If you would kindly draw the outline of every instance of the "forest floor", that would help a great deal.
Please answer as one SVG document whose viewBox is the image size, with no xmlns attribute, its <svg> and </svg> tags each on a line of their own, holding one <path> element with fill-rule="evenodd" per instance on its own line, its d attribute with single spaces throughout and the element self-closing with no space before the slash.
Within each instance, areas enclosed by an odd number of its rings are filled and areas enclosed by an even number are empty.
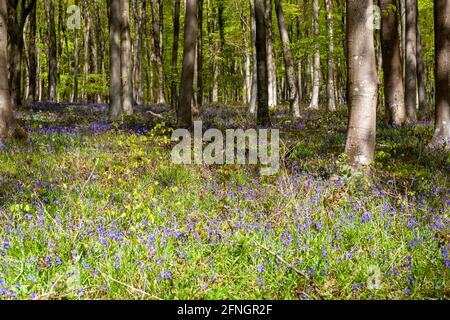
<svg viewBox="0 0 450 320">
<path fill-rule="evenodd" d="M 35 104 L 18 111 L 19 122 L 30 132 L 30 141 L 12 143 L 0 152 L 0 299 L 251 299 L 445 299 L 450 297 L 449 215 L 450 211 L 450 155 L 446 153 L 427 154 L 424 147 L 432 134 L 432 124 L 424 122 L 413 128 L 387 128 L 380 122 L 378 127 L 376 160 L 370 177 L 347 179 L 343 157 L 347 118 L 345 107 L 335 114 L 303 112 L 301 119 L 293 120 L 282 113 L 273 115 L 274 127 L 280 129 L 283 145 L 281 151 L 281 169 L 276 176 L 260 176 L 255 166 L 173 165 L 170 158 L 173 118 L 167 108 L 154 106 L 150 109 L 161 114 L 161 118 L 146 112 L 149 108 L 137 107 L 137 113 L 122 123 L 107 123 L 105 105 L 75 106 L 71 104 Z M 252 127 L 244 108 L 216 106 L 201 112 L 204 128 Z"/>
</svg>

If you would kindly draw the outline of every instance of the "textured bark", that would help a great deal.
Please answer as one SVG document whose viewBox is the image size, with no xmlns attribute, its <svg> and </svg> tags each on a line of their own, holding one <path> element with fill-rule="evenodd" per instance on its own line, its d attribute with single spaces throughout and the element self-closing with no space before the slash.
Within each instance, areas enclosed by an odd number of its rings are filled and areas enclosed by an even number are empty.
<svg viewBox="0 0 450 320">
<path fill-rule="evenodd" d="M 78 89 L 78 85 L 79 65 L 79 43 L 78 45 L 79 39 L 79 33 L 78 29 L 75 29 L 74 32 L 74 83 L 72 99 L 73 102 L 78 102 L 78 93 L 79 95 Z M 75 1 L 75 4 L 78 5 L 78 1 Z"/>
<path fill-rule="evenodd" d="M 318 110 L 319 108 L 320 81 L 320 55 L 319 40 L 318 38 L 320 34 L 319 23 L 318 19 L 319 19 L 319 0 L 313 0 L 313 30 L 315 39 L 314 48 L 314 56 L 313 69 L 312 92 L 312 96 L 311 101 L 309 107 L 311 109 Z"/>
<path fill-rule="evenodd" d="M 436 48 L 435 55 L 435 60 L 436 98 L 435 133 L 429 147 L 433 149 L 443 148 L 450 149 L 450 0 L 435 0 L 434 12 L 435 20 L 435 44 Z"/>
<path fill-rule="evenodd" d="M 1 1 L 0 4 L 0 145 L 1 145 L 10 141 L 14 134 L 16 129 L 16 122 L 11 104 L 11 100 L 9 87 L 8 72 L 7 48 L 8 44 L 7 25 L 7 14 L 6 1 Z"/>
<path fill-rule="evenodd" d="M 325 0 L 327 15 L 328 44 L 328 74 L 327 89 L 328 111 L 336 111 L 335 88 L 335 81 L 334 79 L 335 75 L 334 52 L 334 34 L 333 11 L 333 4 L 332 0 Z"/>
<path fill-rule="evenodd" d="M 275 0 L 275 7 L 277 15 L 278 24 L 280 32 L 280 37 L 282 41 L 283 54 L 285 63 L 286 77 L 287 82 L 289 89 L 289 99 L 290 107 L 292 114 L 296 117 L 300 117 L 300 106 L 298 90 L 297 78 L 295 72 L 294 62 L 290 48 L 290 41 L 288 33 L 286 27 L 283 9 L 281 4 L 281 0 Z"/>
<path fill-rule="evenodd" d="M 277 105 L 277 90 L 276 67 L 274 55 L 273 42 L 273 36 L 272 32 L 273 28 L 272 21 L 272 5 L 271 0 L 265 0 L 265 22 L 266 26 L 267 48 L 267 61 L 268 83 L 268 99 L 269 107 L 273 107 Z"/>
<path fill-rule="evenodd" d="M 121 21 L 120 0 L 109 0 L 110 6 L 110 81 L 110 119 L 113 121 L 118 120 L 122 112 L 121 99 L 121 64 L 120 45 Z"/>
<path fill-rule="evenodd" d="M 396 125 L 402 125 L 406 119 L 406 113 L 404 101 L 404 92 L 402 72 L 400 46 L 398 32 L 397 12 L 391 8 L 395 4 L 395 0 L 380 0 L 380 6 L 383 13 L 382 15 L 381 28 L 381 40 L 383 59 L 384 81 L 384 91 L 387 114 L 389 115 L 389 122 Z"/>
<path fill-rule="evenodd" d="M 417 38 L 416 40 L 417 20 L 417 0 L 406 0 L 406 63 L 405 86 L 405 104 L 408 124 L 417 121 L 416 111 L 417 103 L 417 71 L 416 46 Z"/>
<path fill-rule="evenodd" d="M 27 99 L 30 102 L 34 102 L 36 99 L 36 89 L 37 73 L 36 50 L 36 5 L 34 5 L 32 10 L 30 14 L 30 29 L 28 49 L 29 61 L 29 87 Z"/>
<path fill-rule="evenodd" d="M 57 76 L 57 57 L 56 30 L 54 12 L 54 0 L 47 0 L 46 3 L 47 20 L 48 30 L 48 99 L 53 102 L 56 101 L 57 93 L 57 85 L 58 81 Z"/>
<path fill-rule="evenodd" d="M 211 80 L 211 84 L 210 101 L 214 103 L 218 101 L 218 68 L 217 55 L 219 51 L 218 45 L 216 41 L 214 41 L 212 37 L 212 33 L 215 32 L 216 28 L 215 23 L 212 17 L 211 18 L 212 13 L 211 12 L 212 8 L 211 4 L 211 0 L 208 0 L 207 7 L 207 15 L 208 35 L 208 39 L 210 51 L 210 59 L 209 63 L 210 63 Z"/>
<path fill-rule="evenodd" d="M 88 84 L 89 68 L 90 62 L 89 51 L 90 29 L 91 26 L 90 19 L 89 5 L 87 0 L 83 0 L 82 5 L 83 11 L 83 15 L 85 19 L 83 25 L 83 74 L 82 81 L 83 79 L 82 88 L 83 88 L 82 93 L 82 98 L 85 103 L 88 101 L 88 92 L 87 94 Z"/>
<path fill-rule="evenodd" d="M 198 28 L 197 51 L 197 89 L 198 87 L 197 96 L 197 107 L 201 109 L 203 102 L 203 0 L 198 0 Z"/>
<path fill-rule="evenodd" d="M 421 39 L 419 23 L 419 18 L 417 15 L 417 72 L 418 95 L 419 111 L 423 112 L 427 109 L 426 100 L 425 79 L 424 74 L 423 55 Z"/>
<path fill-rule="evenodd" d="M 174 28 L 173 33 L 172 59 L 171 60 L 172 73 L 171 84 L 171 104 L 175 111 L 177 108 L 177 91 L 176 80 L 178 72 L 177 63 L 178 65 L 178 51 L 179 35 L 180 21 L 179 23 L 180 17 L 180 0 L 175 0 L 174 6 L 173 21 Z"/>
<path fill-rule="evenodd" d="M 249 103 L 249 112 L 255 115 L 257 107 L 257 96 L 258 94 L 257 90 L 258 86 L 257 81 L 257 63 L 256 40 L 256 31 L 255 8 L 255 0 L 250 0 L 250 6 L 251 28 L 251 36 L 252 58 L 252 68 L 251 91 L 251 95 Z"/>
<path fill-rule="evenodd" d="M 133 88 L 132 84 L 133 74 L 132 58 L 131 47 L 131 38 L 129 18 L 129 0 L 120 0 L 121 2 L 120 8 L 121 12 L 121 63 L 122 95 L 122 106 L 124 114 L 129 115 L 133 114 Z"/>
<path fill-rule="evenodd" d="M 270 123 L 268 99 L 269 85 L 268 81 L 267 44 L 265 17 L 265 0 L 255 0 L 255 10 L 256 32 L 256 41 L 257 63 L 257 76 L 258 86 L 257 121 L 258 125 L 269 125 Z"/>
<path fill-rule="evenodd" d="M 193 83 L 195 59 L 195 50 L 197 27 L 197 0 L 186 0 L 184 35 L 184 44 L 183 63 L 181 79 L 180 98 L 179 106 L 177 114 L 177 123 L 179 128 L 192 128 L 192 112 L 191 105 L 193 97 Z"/>
<path fill-rule="evenodd" d="M 133 10 L 135 30 L 134 50 L 133 51 L 134 55 L 133 60 L 133 80 L 134 96 L 134 100 L 136 104 L 143 104 L 143 77 L 141 65 L 142 63 L 142 54 L 143 36 L 142 38 L 144 20 L 146 8 L 146 0 L 143 1 L 141 5 L 137 0 L 133 0 Z"/>
<path fill-rule="evenodd" d="M 162 44 L 160 34 L 161 27 L 160 22 L 161 17 L 160 16 L 160 12 L 162 8 L 159 4 L 161 3 L 158 1 L 158 7 L 155 0 L 150 0 L 150 4 L 152 13 L 152 22 L 153 26 L 152 28 L 154 48 L 154 55 L 157 68 L 158 88 L 157 103 L 163 104 L 165 103 L 164 88 L 164 74 L 163 70 L 162 49 Z"/>
<path fill-rule="evenodd" d="M 245 104 L 249 104 L 251 97 L 251 75 L 250 68 L 251 70 L 250 55 L 249 47 L 248 30 L 248 21 L 247 17 L 245 13 L 241 12 L 241 23 L 243 35 L 244 50 L 243 75 L 243 100 Z"/>
<path fill-rule="evenodd" d="M 372 0 L 363 1 L 357 0 L 347 0 L 347 18 L 348 76 L 349 93 L 350 115 L 346 146 L 345 150 L 351 165 L 356 168 L 368 165 L 374 160 L 376 121 L 377 91 L 377 78 L 375 52 L 373 37 L 373 32 L 367 25 L 369 18 L 367 14 L 368 10 L 373 4 Z"/>
</svg>

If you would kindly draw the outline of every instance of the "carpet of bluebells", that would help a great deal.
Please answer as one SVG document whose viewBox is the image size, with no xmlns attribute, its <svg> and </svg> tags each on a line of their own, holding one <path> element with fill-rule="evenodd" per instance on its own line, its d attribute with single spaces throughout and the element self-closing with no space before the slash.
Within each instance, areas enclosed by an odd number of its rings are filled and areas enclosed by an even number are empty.
<svg viewBox="0 0 450 320">
<path fill-rule="evenodd" d="M 41 104 L 29 105 L 18 111 L 19 122 L 30 134 L 29 141 L 12 143 L 0 151 L 0 299 L 409 299 L 448 299 L 450 295 L 450 230 L 450 155 L 445 152 L 427 153 L 425 146 L 432 134 L 432 123 L 424 121 L 411 128 L 386 127 L 381 121 L 378 126 L 376 160 L 369 175 L 350 175 L 343 156 L 347 116 L 345 108 L 333 114 L 305 112 L 299 120 L 293 120 L 281 112 L 272 115 L 273 127 L 281 129 L 281 169 L 275 176 L 260 176 L 258 165 L 173 165 L 169 154 L 174 143 L 170 141 L 174 120 L 170 110 L 163 106 L 138 106 L 135 115 L 119 123 L 108 123 L 106 105 Z M 197 116 L 204 121 L 203 128 L 250 128 L 253 121 L 241 107 L 209 106 Z"/>
</svg>

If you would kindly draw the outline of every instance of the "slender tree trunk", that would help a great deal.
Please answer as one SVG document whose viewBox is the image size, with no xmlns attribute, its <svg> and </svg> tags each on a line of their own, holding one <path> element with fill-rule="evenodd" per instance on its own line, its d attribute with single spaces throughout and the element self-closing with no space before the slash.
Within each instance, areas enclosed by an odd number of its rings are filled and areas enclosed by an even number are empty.
<svg viewBox="0 0 450 320">
<path fill-rule="evenodd" d="M 29 46 L 29 87 L 27 99 L 28 101 L 33 102 L 36 100 L 36 83 L 37 79 L 36 50 L 36 5 L 34 5 L 32 10 L 30 14 L 30 23 Z"/>
<path fill-rule="evenodd" d="M 271 0 L 265 0 L 266 35 L 267 39 L 267 61 L 268 83 L 269 89 L 268 95 L 269 107 L 273 107 L 277 105 L 277 96 L 276 67 L 274 55 L 273 42 L 273 36 L 272 32 L 273 28 L 272 21 L 272 5 Z"/>
<path fill-rule="evenodd" d="M 197 89 L 198 87 L 197 96 L 197 107 L 201 109 L 203 102 L 203 0 L 198 0 L 198 28 L 197 51 Z"/>
<path fill-rule="evenodd" d="M 179 23 L 180 17 L 180 0 L 175 0 L 174 6 L 173 21 L 174 28 L 173 31 L 173 35 L 172 58 L 172 66 L 171 89 L 171 104 L 175 111 L 177 108 L 178 97 L 177 94 L 177 88 L 176 81 L 178 73 L 178 49 L 179 37 L 180 21 Z"/>
<path fill-rule="evenodd" d="M 245 104 L 250 103 L 251 95 L 251 73 L 250 68 L 251 70 L 250 53 L 249 47 L 248 30 L 248 21 L 247 17 L 244 12 L 241 12 L 241 23 L 243 35 L 244 48 L 243 79 L 243 100 Z"/>
<path fill-rule="evenodd" d="M 133 67 L 133 76 L 134 100 L 136 104 L 142 104 L 143 96 L 143 77 L 141 65 L 142 57 L 142 41 L 143 23 L 144 15 L 146 8 L 146 0 L 142 1 L 142 6 L 137 0 L 133 0 L 133 10 L 135 30 L 134 52 Z"/>
<path fill-rule="evenodd" d="M 334 79 L 335 75 L 334 52 L 334 34 L 333 11 L 333 4 L 332 0 L 325 0 L 327 15 L 328 40 L 328 74 L 327 89 L 328 111 L 336 111 L 335 88 L 335 81 Z"/>
<path fill-rule="evenodd" d="M 250 6 L 251 28 L 251 36 L 252 58 L 252 68 L 251 91 L 251 95 L 249 103 L 249 112 L 255 115 L 257 107 L 257 97 L 258 93 L 257 88 L 258 88 L 257 79 L 257 74 L 258 70 L 257 65 L 257 60 L 256 37 L 256 30 L 255 7 L 255 0 L 250 0 Z"/>
<path fill-rule="evenodd" d="M 74 103 L 78 102 L 78 93 L 79 95 L 78 86 L 79 66 L 79 32 L 77 28 L 75 28 L 74 31 L 74 83 L 72 100 Z"/>
<path fill-rule="evenodd" d="M 268 99 L 269 86 L 268 79 L 267 47 L 266 24 L 265 26 L 266 20 L 265 0 L 255 0 L 255 10 L 256 32 L 256 41 L 257 63 L 258 98 L 257 117 L 257 121 L 258 125 L 269 125 L 270 121 Z"/>
<path fill-rule="evenodd" d="M 404 92 L 401 59 L 400 46 L 398 32 L 397 12 L 391 8 L 395 4 L 395 0 L 380 0 L 380 4 L 382 12 L 381 31 L 381 40 L 383 59 L 384 81 L 385 100 L 387 113 L 389 117 L 389 122 L 396 125 L 402 125 L 406 119 L 406 113 L 404 101 Z"/>
<path fill-rule="evenodd" d="M 181 80 L 180 99 L 177 115 L 177 119 L 178 127 L 183 128 L 190 128 L 192 125 L 192 112 L 191 105 L 193 97 L 193 83 L 195 59 L 195 48 L 197 28 L 197 0 L 186 0 L 184 36 L 184 43 L 183 64 Z"/>
<path fill-rule="evenodd" d="M 48 47 L 48 99 L 53 102 L 56 101 L 57 93 L 57 85 L 58 81 L 57 76 L 57 54 L 56 33 L 54 11 L 54 4 L 53 0 L 47 0 L 47 8 L 48 42 L 49 46 Z"/>
<path fill-rule="evenodd" d="M 398 0 L 398 2 L 400 6 L 400 49 L 401 53 L 402 71 L 403 81 L 405 84 L 406 62 L 406 0 Z"/>
<path fill-rule="evenodd" d="M 417 0 L 406 0 L 406 63 L 405 86 L 405 102 L 407 118 L 407 123 L 414 123 L 417 119 L 416 113 L 417 101 L 417 60 L 416 45 L 417 41 L 416 37 L 417 23 Z"/>
<path fill-rule="evenodd" d="M 158 5 L 158 13 L 156 10 L 155 0 L 151 0 L 150 2 L 152 14 L 153 34 L 154 51 L 155 61 L 157 66 L 158 84 L 158 94 L 157 103 L 161 104 L 165 104 L 164 89 L 164 76 L 163 69 L 162 52 L 161 48 L 162 45 L 160 37 L 160 21 L 159 23 L 160 16 L 159 12 L 162 8 Z"/>
<path fill-rule="evenodd" d="M 348 77 L 349 93 L 350 115 L 347 138 L 346 149 L 350 164 L 356 168 L 368 165 L 373 161 L 375 148 L 376 117 L 377 95 L 377 78 L 375 52 L 373 31 L 366 26 L 370 17 L 367 13 L 373 4 L 372 0 L 361 1 L 359 0 L 347 0 L 347 17 Z"/>
<path fill-rule="evenodd" d="M 88 87 L 89 65 L 90 64 L 89 57 L 89 48 L 90 26 L 89 22 L 90 18 L 89 6 L 87 0 L 83 0 L 82 5 L 85 19 L 85 23 L 83 25 L 83 67 L 82 100 L 86 103 L 88 99 Z"/>
<path fill-rule="evenodd" d="M 421 113 L 425 112 L 427 108 L 426 103 L 425 79 L 424 74 L 423 56 L 421 38 L 419 22 L 419 16 L 417 16 L 417 74 L 418 88 L 419 110 Z"/>
<path fill-rule="evenodd" d="M 289 101 L 292 114 L 296 117 L 300 117 L 300 106 L 298 90 L 297 78 L 295 72 L 294 62 L 290 48 L 290 42 L 288 34 L 286 27 L 283 9 L 280 0 L 275 0 L 275 5 L 280 33 L 280 37 L 282 41 L 283 53 L 284 58 L 285 62 L 286 78 L 288 84 L 289 90 Z"/>
<path fill-rule="evenodd" d="M 450 150 L 450 0 L 435 0 L 434 5 L 435 29 L 435 58 L 436 100 L 435 133 L 429 147 L 433 149 L 445 148 Z"/>
<path fill-rule="evenodd" d="M 314 48 L 314 53 L 313 74 L 313 78 L 312 83 L 313 81 L 312 95 L 311 102 L 309 108 L 311 109 L 318 110 L 319 108 L 320 81 L 320 50 L 319 37 L 320 33 L 319 24 L 319 0 L 313 0 L 313 30 L 315 39 Z"/>
<path fill-rule="evenodd" d="M 15 133 L 16 127 L 16 122 L 11 104 L 11 100 L 9 87 L 8 72 L 7 48 L 8 46 L 7 23 L 7 12 L 6 1 L 1 1 L 0 4 L 0 145 L 8 143 Z"/>
<path fill-rule="evenodd" d="M 110 119 L 114 121 L 118 120 L 122 112 L 121 97 L 121 91 L 122 87 L 121 80 L 121 60 L 120 45 L 121 23 L 121 13 L 120 0 L 109 0 L 110 6 Z"/>
<path fill-rule="evenodd" d="M 122 104 L 123 112 L 127 115 L 133 114 L 133 88 L 132 84 L 133 74 L 132 58 L 131 49 L 131 38 L 129 18 L 129 0 L 120 0 L 121 2 L 120 8 L 121 12 L 121 58 L 120 56 L 122 87 Z"/>
</svg>

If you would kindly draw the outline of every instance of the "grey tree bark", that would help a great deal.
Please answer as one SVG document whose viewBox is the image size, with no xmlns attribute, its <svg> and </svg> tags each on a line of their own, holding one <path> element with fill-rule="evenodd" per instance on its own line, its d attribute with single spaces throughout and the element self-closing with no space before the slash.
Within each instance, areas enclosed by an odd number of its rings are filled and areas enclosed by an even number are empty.
<svg viewBox="0 0 450 320">
<path fill-rule="evenodd" d="M 313 66 L 312 94 L 311 101 L 309 107 L 310 109 L 317 110 L 319 109 L 320 79 L 320 53 L 319 40 L 318 38 L 320 34 L 319 23 L 319 0 L 313 0 L 313 30 L 315 39 L 314 48 L 314 59 Z"/>
<path fill-rule="evenodd" d="M 434 5 L 435 29 L 435 80 L 436 78 L 435 132 L 432 140 L 429 145 L 430 148 L 435 149 L 443 148 L 450 149 L 450 0 L 435 0 Z"/>
<path fill-rule="evenodd" d="M 283 53 L 285 63 L 286 77 L 289 89 L 289 100 L 291 112 L 295 117 L 300 117 L 300 103 L 299 99 L 298 86 L 294 63 L 290 47 L 290 41 L 286 26 L 283 9 L 280 0 L 275 0 L 275 7 L 277 15 L 278 24 L 280 32 L 280 37 L 282 41 Z"/>
<path fill-rule="evenodd" d="M 333 4 L 332 0 L 325 0 L 327 15 L 328 42 L 328 55 L 327 59 L 328 65 L 328 74 L 327 89 L 328 111 L 336 111 L 335 86 L 335 81 L 334 79 L 335 75 L 334 52 L 334 33 L 333 10 Z"/>
<path fill-rule="evenodd" d="M 266 20 L 266 15 L 265 0 L 255 0 L 255 10 L 256 32 L 256 41 L 257 63 L 257 89 L 258 93 L 257 114 L 257 121 L 258 125 L 268 125 L 270 124 L 268 95 L 269 91 L 268 73 L 267 52 Z"/>
<path fill-rule="evenodd" d="M 120 23 L 121 31 L 121 53 L 120 55 L 121 63 L 122 95 L 122 106 L 124 114 L 129 115 L 133 114 L 133 87 L 132 83 L 133 75 L 132 56 L 131 49 L 131 38 L 129 18 L 130 10 L 129 11 L 130 5 L 129 0 L 120 0 L 121 2 L 120 8 L 121 12 L 121 19 Z"/>
<path fill-rule="evenodd" d="M 250 114 L 255 114 L 257 107 L 257 94 L 258 96 L 257 87 L 258 89 L 257 80 L 257 62 L 256 39 L 256 31 L 255 8 L 255 0 L 250 0 L 250 7 L 251 29 L 251 37 L 252 59 L 252 68 L 251 91 L 251 95 L 249 103 L 249 110 Z"/>
<path fill-rule="evenodd" d="M 121 60 L 120 45 L 121 21 L 120 0 L 109 0 L 110 6 L 110 55 L 110 119 L 114 121 L 118 120 L 122 112 L 121 97 L 121 91 L 122 87 L 121 80 Z"/>
<path fill-rule="evenodd" d="M 392 9 L 395 4 L 395 0 L 380 0 L 380 6 L 382 11 L 381 30 L 381 42 L 383 59 L 384 81 L 384 89 L 386 108 L 388 116 L 388 122 L 397 125 L 402 125 L 406 119 L 406 114 L 404 98 L 404 91 L 402 71 L 400 45 L 398 32 L 397 11 Z"/>
<path fill-rule="evenodd" d="M 171 65 L 172 70 L 171 85 L 171 104 L 175 111 L 177 108 L 177 93 L 176 78 L 178 74 L 178 70 L 177 66 L 178 62 L 178 49 L 179 35 L 180 21 L 179 23 L 180 17 L 180 0 L 175 0 L 174 6 L 173 21 L 173 27 L 174 25 L 173 34 L 172 56 Z"/>
<path fill-rule="evenodd" d="M 181 128 L 192 128 L 192 110 L 191 106 L 193 97 L 193 80 L 194 76 L 195 54 L 197 27 L 197 0 L 186 0 L 184 35 L 184 44 L 183 63 L 181 79 L 180 97 L 179 106 L 177 112 L 177 125 Z"/>
<path fill-rule="evenodd" d="M 273 36 L 272 29 L 273 31 L 272 18 L 272 5 L 271 0 L 265 0 L 265 17 L 267 44 L 267 54 L 266 58 L 267 60 L 268 82 L 268 98 L 269 107 L 273 107 L 277 105 L 278 98 L 277 97 L 277 89 L 276 68 L 273 45 Z"/>
<path fill-rule="evenodd" d="M 374 160 L 376 124 L 377 90 L 377 75 L 373 32 L 372 28 L 367 28 L 367 23 L 371 23 L 369 20 L 371 16 L 367 14 L 374 3 L 372 0 L 361 1 L 359 0 L 346 0 L 347 10 L 346 14 L 347 20 L 347 46 L 348 76 L 350 115 L 345 152 L 349 158 L 349 162 L 353 167 L 358 168 L 369 165 Z"/>
<path fill-rule="evenodd" d="M 8 143 L 14 135 L 16 128 L 16 120 L 12 109 L 8 76 L 8 62 L 7 49 L 8 45 L 7 24 L 7 12 L 6 1 L 1 1 L 0 4 L 0 145 Z"/>
<path fill-rule="evenodd" d="M 56 101 L 57 93 L 57 85 L 58 81 L 57 76 L 57 56 L 56 33 L 54 11 L 54 4 L 53 0 L 46 0 L 46 8 L 48 27 L 48 83 L 48 99 L 53 102 Z"/>
<path fill-rule="evenodd" d="M 417 0 L 406 0 L 406 62 L 405 85 L 405 104 L 407 117 L 406 121 L 409 123 L 414 123 L 417 119 L 416 113 L 417 101 L 417 58 L 416 45 L 417 41 L 416 37 L 417 23 Z"/>
</svg>

